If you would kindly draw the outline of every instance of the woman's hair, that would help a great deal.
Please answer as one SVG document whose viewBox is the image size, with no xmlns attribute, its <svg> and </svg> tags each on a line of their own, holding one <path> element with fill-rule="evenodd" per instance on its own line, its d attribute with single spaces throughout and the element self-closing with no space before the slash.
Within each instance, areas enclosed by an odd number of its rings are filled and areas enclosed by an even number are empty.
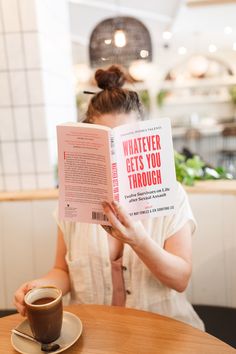
<svg viewBox="0 0 236 354">
<path fill-rule="evenodd" d="M 140 119 L 143 115 L 143 108 L 138 95 L 135 91 L 130 90 L 122 88 L 127 79 L 125 74 L 117 65 L 113 65 L 106 70 L 98 69 L 95 74 L 95 78 L 98 87 L 103 90 L 94 95 L 90 102 L 87 110 L 85 122 L 93 122 L 93 117 L 98 117 L 104 114 L 115 113 L 128 113 L 135 112 Z"/>
</svg>

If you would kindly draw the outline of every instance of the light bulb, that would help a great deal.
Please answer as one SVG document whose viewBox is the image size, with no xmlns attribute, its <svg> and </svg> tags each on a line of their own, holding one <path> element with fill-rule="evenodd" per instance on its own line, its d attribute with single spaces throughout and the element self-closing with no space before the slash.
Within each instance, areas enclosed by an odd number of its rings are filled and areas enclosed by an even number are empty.
<svg viewBox="0 0 236 354">
<path fill-rule="evenodd" d="M 110 45 L 112 41 L 111 39 L 105 39 L 104 42 L 106 45 Z"/>
<path fill-rule="evenodd" d="M 150 67 L 148 63 L 147 64 L 145 60 L 137 60 L 133 62 L 132 62 L 129 68 L 129 72 L 134 79 L 139 81 L 143 81 L 147 79 L 150 74 Z"/>
<path fill-rule="evenodd" d="M 170 40 L 172 37 L 172 33 L 168 31 L 164 31 L 162 34 L 163 39 L 168 40 Z"/>
<path fill-rule="evenodd" d="M 208 51 L 211 53 L 213 53 L 217 51 L 217 49 L 216 45 L 212 44 L 210 44 L 208 48 Z"/>
<path fill-rule="evenodd" d="M 114 38 L 115 46 L 118 47 L 122 48 L 123 47 L 126 45 L 126 38 L 125 34 L 123 30 L 116 30 L 114 34 Z"/>
<path fill-rule="evenodd" d="M 200 56 L 195 56 L 190 59 L 188 63 L 188 68 L 192 76 L 196 77 L 200 77 L 204 75 L 207 72 L 209 64 L 207 58 L 199 55 Z"/>
<path fill-rule="evenodd" d="M 233 30 L 232 29 L 230 26 L 226 26 L 224 29 L 224 33 L 227 35 L 231 34 Z"/>
<path fill-rule="evenodd" d="M 140 52 L 140 56 L 143 58 L 147 58 L 149 55 L 149 51 L 147 50 L 141 50 Z"/>
<path fill-rule="evenodd" d="M 181 55 L 185 55 L 187 53 L 187 49 L 184 47 L 179 47 L 178 50 L 178 54 Z"/>
</svg>

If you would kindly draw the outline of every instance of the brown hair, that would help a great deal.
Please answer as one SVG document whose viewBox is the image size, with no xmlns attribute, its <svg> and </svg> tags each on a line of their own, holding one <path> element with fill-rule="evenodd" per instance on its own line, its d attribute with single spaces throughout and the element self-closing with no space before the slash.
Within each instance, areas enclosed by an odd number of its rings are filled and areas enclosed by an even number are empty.
<svg viewBox="0 0 236 354">
<path fill-rule="evenodd" d="M 103 114 L 114 113 L 127 113 L 136 112 L 138 117 L 143 117 L 143 109 L 138 94 L 134 91 L 122 88 L 122 87 L 127 79 L 125 74 L 117 65 L 113 65 L 106 70 L 98 69 L 95 74 L 95 78 L 98 87 L 103 90 L 93 96 L 89 104 L 86 115 L 86 122 L 93 122 L 93 117 L 98 117 Z"/>
</svg>

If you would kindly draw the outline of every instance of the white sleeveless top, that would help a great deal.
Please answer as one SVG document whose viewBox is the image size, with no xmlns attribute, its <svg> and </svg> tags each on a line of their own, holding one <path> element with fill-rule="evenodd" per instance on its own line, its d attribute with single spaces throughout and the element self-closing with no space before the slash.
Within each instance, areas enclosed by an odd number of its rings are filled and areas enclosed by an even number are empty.
<svg viewBox="0 0 236 354">
<path fill-rule="evenodd" d="M 106 232 L 100 225 L 62 221 L 55 215 L 59 226 L 64 234 L 64 238 L 67 248 L 66 261 L 68 265 L 71 282 L 71 301 L 78 303 L 102 304 L 111 305 L 113 292 L 112 283 L 111 265 L 109 251 L 109 247 Z M 126 292 L 126 302 L 125 306 L 138 309 L 154 312 L 180 320 L 201 329 L 204 329 L 204 325 L 188 301 L 183 293 L 179 293 L 162 284 L 151 272 L 139 258 L 129 245 L 125 244 L 123 255 L 123 269 L 124 281 Z M 147 233 L 159 246 L 164 247 L 165 240 L 183 227 L 187 221 L 191 221 L 192 233 L 195 231 L 195 221 L 185 192 L 182 186 L 178 183 L 178 204 L 176 214 L 169 216 L 147 219 L 140 221 L 147 231 Z"/>
</svg>

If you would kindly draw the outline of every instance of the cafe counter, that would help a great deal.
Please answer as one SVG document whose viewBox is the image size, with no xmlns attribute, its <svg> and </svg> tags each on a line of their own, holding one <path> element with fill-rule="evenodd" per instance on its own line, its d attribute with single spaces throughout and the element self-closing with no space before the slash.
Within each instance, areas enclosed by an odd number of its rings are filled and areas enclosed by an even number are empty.
<svg viewBox="0 0 236 354">
<path fill-rule="evenodd" d="M 231 181 L 221 180 L 215 181 L 201 181 L 197 182 L 194 186 L 184 186 L 188 194 L 219 194 L 236 195 L 236 180 Z M 0 192 L 0 201 L 15 201 L 38 200 L 51 200 L 58 199 L 58 189 L 43 189 L 39 190 L 20 191 L 6 192 Z"/>
</svg>

